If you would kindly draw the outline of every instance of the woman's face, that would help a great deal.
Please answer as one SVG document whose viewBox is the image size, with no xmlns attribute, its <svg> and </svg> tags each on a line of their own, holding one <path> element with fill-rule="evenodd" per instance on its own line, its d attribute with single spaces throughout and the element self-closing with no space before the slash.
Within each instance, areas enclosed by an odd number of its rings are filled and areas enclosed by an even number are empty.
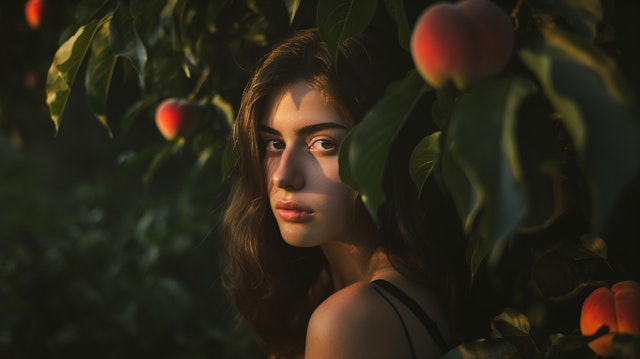
<svg viewBox="0 0 640 359">
<path fill-rule="evenodd" d="M 264 163 L 267 188 L 269 195 L 271 208 L 278 224 L 282 236 L 287 243 L 294 246 L 305 247 L 320 245 L 328 241 L 345 239 L 353 228 L 353 191 L 340 181 L 338 167 L 338 147 L 348 131 L 346 123 L 326 101 L 320 91 L 312 89 L 304 82 L 297 82 L 283 91 L 273 102 L 266 117 L 262 121 L 259 128 L 260 136 L 265 152 Z"/>
</svg>

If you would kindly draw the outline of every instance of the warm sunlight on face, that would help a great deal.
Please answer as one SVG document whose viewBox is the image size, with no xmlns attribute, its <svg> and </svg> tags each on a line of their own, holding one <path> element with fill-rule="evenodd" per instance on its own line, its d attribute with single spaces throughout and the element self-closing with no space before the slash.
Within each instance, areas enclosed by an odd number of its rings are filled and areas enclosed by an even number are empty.
<svg viewBox="0 0 640 359">
<path fill-rule="evenodd" d="M 334 108 L 328 104 L 320 91 L 312 89 L 305 83 L 299 82 L 287 88 L 275 100 L 268 115 L 260 124 L 260 137 L 265 151 L 264 164 L 271 207 L 284 240 L 291 245 L 305 247 L 320 245 L 328 241 L 345 239 L 349 232 L 349 224 L 353 223 L 353 209 L 352 190 L 340 181 L 338 169 L 338 147 L 348 131 L 345 122 L 338 115 Z"/>
</svg>

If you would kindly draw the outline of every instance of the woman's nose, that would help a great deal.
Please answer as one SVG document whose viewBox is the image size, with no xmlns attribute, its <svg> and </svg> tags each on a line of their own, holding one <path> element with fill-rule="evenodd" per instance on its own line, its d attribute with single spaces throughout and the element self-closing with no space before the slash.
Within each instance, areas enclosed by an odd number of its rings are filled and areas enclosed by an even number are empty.
<svg viewBox="0 0 640 359">
<path fill-rule="evenodd" d="M 276 186 L 288 190 L 298 190 L 304 187 L 305 180 L 304 177 L 304 165 L 302 155 L 301 153 L 297 153 L 288 147 L 282 154 L 279 160 L 277 167 L 273 173 L 272 176 L 273 181 Z"/>
</svg>

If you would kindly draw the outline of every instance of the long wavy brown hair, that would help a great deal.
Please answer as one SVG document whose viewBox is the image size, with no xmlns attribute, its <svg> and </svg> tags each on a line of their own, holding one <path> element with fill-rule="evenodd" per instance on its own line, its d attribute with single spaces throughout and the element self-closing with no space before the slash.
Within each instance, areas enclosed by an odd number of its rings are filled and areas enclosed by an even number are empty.
<svg viewBox="0 0 640 359">
<path fill-rule="evenodd" d="M 330 294 L 333 288 L 324 256 L 319 248 L 299 248 L 288 245 L 282 238 L 269 205 L 262 160 L 263 155 L 258 135 L 258 125 L 274 97 L 288 86 L 298 81 L 303 81 L 324 94 L 349 126 L 354 126 L 366 111 L 381 98 L 388 84 L 404 76 L 410 64 L 392 61 L 391 49 L 376 44 L 375 38 L 363 34 L 346 40 L 341 44 L 336 66 L 316 30 L 307 29 L 295 33 L 273 48 L 260 62 L 244 92 L 232 136 L 233 151 L 236 159 L 233 175 L 234 182 L 222 225 L 226 264 L 225 284 L 240 314 L 247 320 L 264 350 L 273 357 L 289 357 L 304 351 L 307 324 L 313 309 Z M 418 199 L 418 194 L 408 175 L 408 151 L 429 130 L 418 121 L 412 121 L 418 126 L 408 126 L 392 150 L 394 158 L 388 166 L 385 184 L 389 199 L 380 213 L 384 247 L 394 265 L 405 275 L 442 291 L 448 281 L 447 275 L 434 275 L 435 271 L 448 273 L 441 248 L 426 240 L 430 236 L 424 225 L 425 210 Z"/>
</svg>

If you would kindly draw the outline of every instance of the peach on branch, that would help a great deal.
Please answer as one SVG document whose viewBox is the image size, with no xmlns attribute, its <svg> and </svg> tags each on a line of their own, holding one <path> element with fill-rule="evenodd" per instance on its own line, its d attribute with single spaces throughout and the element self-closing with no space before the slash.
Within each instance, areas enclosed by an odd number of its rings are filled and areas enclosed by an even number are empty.
<svg viewBox="0 0 640 359">
<path fill-rule="evenodd" d="M 29 90 L 39 90 L 44 89 L 45 81 L 46 79 L 41 74 L 34 70 L 30 70 L 25 74 L 24 83 L 25 88 Z"/>
<path fill-rule="evenodd" d="M 197 105 L 190 100 L 179 98 L 168 98 L 161 103 L 156 109 L 155 118 L 156 124 L 161 134 L 168 140 L 186 137 L 193 133 L 200 121 L 201 114 Z"/>
<path fill-rule="evenodd" d="M 25 18 L 29 26 L 33 29 L 38 29 L 41 25 L 50 15 L 50 6 L 47 0 L 28 0 L 25 4 L 24 12 Z"/>
<path fill-rule="evenodd" d="M 594 352 L 603 357 L 609 357 L 614 354 L 613 341 L 614 332 L 640 336 L 640 283 L 630 280 L 616 283 L 610 287 L 600 287 L 594 290 L 583 302 L 580 320 L 580 328 L 583 335 L 593 335 L 603 325 L 608 326 L 610 333 L 591 341 L 588 345 Z"/>
<path fill-rule="evenodd" d="M 463 0 L 454 4 L 443 2 L 438 2 L 431 5 L 421 14 L 416 23 L 411 36 L 411 53 L 417 69 L 426 81 L 436 88 L 440 88 L 451 81 L 459 89 L 464 89 L 476 81 L 494 75 L 504 68 L 511 56 L 514 45 L 514 29 L 510 17 L 499 7 L 489 0 Z"/>
</svg>

